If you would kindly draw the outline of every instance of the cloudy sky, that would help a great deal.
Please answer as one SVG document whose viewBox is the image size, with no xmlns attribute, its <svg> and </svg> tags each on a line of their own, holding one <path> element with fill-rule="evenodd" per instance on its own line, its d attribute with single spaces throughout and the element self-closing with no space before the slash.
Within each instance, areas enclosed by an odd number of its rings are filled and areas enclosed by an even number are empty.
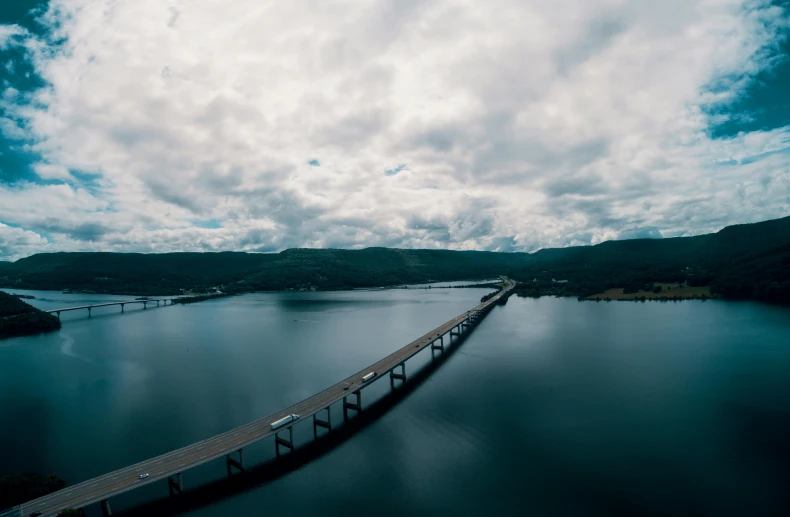
<svg viewBox="0 0 790 517">
<path fill-rule="evenodd" d="M 790 1 L 750 0 L 288 0 L 4 0 L 0 10 L 0 261 L 46 251 L 275 251 L 291 247 L 390 247 L 513 250 L 597 243 L 607 239 L 692 235 L 790 214 Z"/>
</svg>

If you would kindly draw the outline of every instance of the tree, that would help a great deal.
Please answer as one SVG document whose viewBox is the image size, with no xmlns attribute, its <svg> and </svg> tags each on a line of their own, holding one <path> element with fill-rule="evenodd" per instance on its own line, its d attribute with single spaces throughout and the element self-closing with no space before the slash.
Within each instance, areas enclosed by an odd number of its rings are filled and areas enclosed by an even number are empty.
<svg viewBox="0 0 790 517">
<path fill-rule="evenodd" d="M 58 517 L 85 517 L 85 513 L 82 509 L 78 509 L 66 508 L 61 511 L 58 515 Z"/>
<path fill-rule="evenodd" d="M 48 494 L 64 488 L 66 484 L 64 480 L 55 474 L 43 475 L 36 473 L 22 473 L 0 477 L 0 508 L 8 508 L 22 503 Z"/>
</svg>

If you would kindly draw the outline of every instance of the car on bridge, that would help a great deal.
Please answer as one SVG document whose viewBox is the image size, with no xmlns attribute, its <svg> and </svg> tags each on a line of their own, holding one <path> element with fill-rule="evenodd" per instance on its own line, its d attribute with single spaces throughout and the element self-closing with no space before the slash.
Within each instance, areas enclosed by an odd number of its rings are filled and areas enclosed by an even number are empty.
<svg viewBox="0 0 790 517">
<path fill-rule="evenodd" d="M 144 479 L 148 477 L 149 477 L 149 473 L 143 473 L 138 476 L 138 479 Z"/>
</svg>

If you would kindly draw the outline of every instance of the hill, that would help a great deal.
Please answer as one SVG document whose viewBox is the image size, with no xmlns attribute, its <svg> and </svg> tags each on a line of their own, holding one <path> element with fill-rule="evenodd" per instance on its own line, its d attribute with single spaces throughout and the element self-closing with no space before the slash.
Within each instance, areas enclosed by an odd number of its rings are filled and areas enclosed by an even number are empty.
<svg viewBox="0 0 790 517">
<path fill-rule="evenodd" d="M 71 289 L 101 293 L 152 295 L 178 294 L 183 291 L 210 291 L 217 288 L 230 293 L 263 290 L 305 289 L 341 289 L 414 283 L 488 278 L 504 274 L 522 282 L 520 293 L 527 295 L 552 294 L 582 296 L 618 287 L 641 286 L 655 282 L 686 282 L 692 286 L 710 286 L 712 294 L 730 298 L 750 298 L 781 302 L 790 302 L 790 216 L 776 220 L 727 227 L 716 233 L 691 237 L 610 241 L 598 245 L 541 250 L 534 253 L 501 253 L 474 251 L 422 250 L 375 248 L 357 250 L 323 249 L 290 249 L 279 253 L 263 254 L 230 252 L 220 253 L 123 254 L 117 253 L 54 253 L 34 255 L 0 267 L 0 285 L 31 289 Z"/>
<path fill-rule="evenodd" d="M 0 271 L 0 284 L 17 288 L 54 290 L 71 289 L 101 293 L 160 295 L 177 294 L 184 291 L 204 291 L 219 287 L 226 292 L 241 292 L 261 290 L 308 289 L 337 289 L 382 286 L 409 283 L 495 277 L 525 258 L 528 254 L 501 254 L 492 252 L 370 248 L 362 250 L 315 249 L 290 249 L 277 254 L 219 253 L 121 254 L 111 253 L 66 253 L 38 254 L 15 262 L 10 268 Z"/>
<path fill-rule="evenodd" d="M 22 301 L 16 297 L 0 291 L 0 339 L 17 336 L 40 333 L 59 329 L 61 324 L 57 317 L 42 311 Z"/>
<path fill-rule="evenodd" d="M 564 294 L 585 295 L 602 292 L 613 287 L 640 287 L 653 282 L 686 282 L 692 286 L 710 285 L 713 293 L 726 298 L 744 298 L 780 302 L 790 302 L 790 216 L 785 218 L 758 223 L 730 226 L 716 233 L 692 237 L 661 239 L 643 239 L 605 242 L 595 246 L 541 250 L 531 255 L 524 265 L 511 273 L 514 278 L 534 284 L 532 292 L 536 294 L 560 291 Z M 551 279 L 568 281 L 559 286 Z"/>
</svg>

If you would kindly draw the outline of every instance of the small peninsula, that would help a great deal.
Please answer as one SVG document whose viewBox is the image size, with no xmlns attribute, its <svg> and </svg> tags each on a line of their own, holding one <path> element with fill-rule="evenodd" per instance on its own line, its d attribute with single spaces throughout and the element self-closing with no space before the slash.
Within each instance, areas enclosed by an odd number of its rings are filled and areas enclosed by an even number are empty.
<svg viewBox="0 0 790 517">
<path fill-rule="evenodd" d="M 0 339 L 52 331 L 60 329 L 61 325 L 59 319 L 24 302 L 18 297 L 0 291 Z"/>
</svg>

